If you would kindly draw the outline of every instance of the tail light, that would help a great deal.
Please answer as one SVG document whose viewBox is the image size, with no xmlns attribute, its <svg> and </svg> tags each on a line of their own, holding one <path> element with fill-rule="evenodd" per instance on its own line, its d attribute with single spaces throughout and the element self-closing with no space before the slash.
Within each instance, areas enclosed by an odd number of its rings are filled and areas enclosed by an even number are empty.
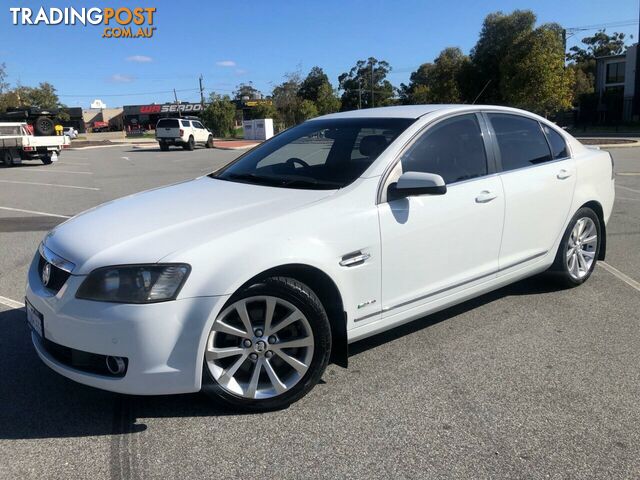
<svg viewBox="0 0 640 480">
<path fill-rule="evenodd" d="M 25 151 L 34 151 L 35 149 L 34 147 L 28 146 L 24 146 L 23 149 Z"/>
<path fill-rule="evenodd" d="M 184 136 L 184 130 L 182 129 L 179 130 L 179 135 L 180 137 Z"/>
</svg>

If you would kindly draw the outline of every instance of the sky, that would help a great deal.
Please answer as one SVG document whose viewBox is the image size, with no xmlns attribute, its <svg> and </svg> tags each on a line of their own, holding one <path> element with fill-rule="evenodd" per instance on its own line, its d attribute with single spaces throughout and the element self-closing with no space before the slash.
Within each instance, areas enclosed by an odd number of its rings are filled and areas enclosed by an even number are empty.
<svg viewBox="0 0 640 480">
<path fill-rule="evenodd" d="M 538 0 L 534 1 L 478 0 L 374 0 L 272 1 L 246 0 L 242 2 L 212 0 L 102 1 L 43 1 L 7 0 L 0 9 L 0 63 L 5 63 L 10 84 L 32 86 L 46 80 L 55 86 L 63 104 L 87 108 L 94 98 L 100 98 L 110 107 L 172 101 L 174 87 L 180 101 L 199 101 L 198 78 L 202 74 L 205 93 L 231 94 L 238 84 L 250 82 L 266 95 L 290 72 L 300 71 L 304 76 L 315 65 L 322 67 L 336 87 L 339 74 L 347 71 L 359 60 L 371 56 L 388 61 L 393 69 L 389 77 L 393 84 L 407 83 L 410 73 L 423 63 L 434 59 L 443 48 L 457 45 L 467 54 L 477 40 L 485 15 L 497 11 L 510 12 L 516 9 L 532 9 L 539 23 L 556 22 L 567 28 L 599 25 L 624 21 L 627 25 L 607 30 L 632 34 L 637 42 L 639 0 Z M 152 38 L 120 39 L 102 39 L 103 26 L 13 25 L 10 7 L 47 8 L 48 7 L 155 7 L 154 25 L 157 29 Z M 577 32 L 567 40 L 569 48 L 583 37 L 595 33 L 594 29 Z"/>
</svg>

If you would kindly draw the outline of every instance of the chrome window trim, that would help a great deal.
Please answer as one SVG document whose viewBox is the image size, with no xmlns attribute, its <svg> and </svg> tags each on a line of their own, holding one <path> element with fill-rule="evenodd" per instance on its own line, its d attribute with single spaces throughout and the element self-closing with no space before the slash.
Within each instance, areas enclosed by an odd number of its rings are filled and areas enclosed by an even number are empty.
<svg viewBox="0 0 640 480">
<path fill-rule="evenodd" d="M 42 243 L 39 246 L 39 252 L 42 257 L 49 263 L 62 270 L 68 273 L 71 273 L 75 267 L 75 264 L 63 258 L 56 254 L 47 247 Z"/>
</svg>

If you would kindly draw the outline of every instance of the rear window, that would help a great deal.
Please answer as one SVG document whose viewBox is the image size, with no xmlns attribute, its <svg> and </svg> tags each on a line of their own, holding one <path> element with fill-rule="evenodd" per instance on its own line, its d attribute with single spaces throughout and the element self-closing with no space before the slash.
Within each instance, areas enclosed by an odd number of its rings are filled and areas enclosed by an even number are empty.
<svg viewBox="0 0 640 480">
<path fill-rule="evenodd" d="M 157 128 L 179 128 L 179 121 L 176 119 L 160 119 L 157 124 Z"/>
</svg>

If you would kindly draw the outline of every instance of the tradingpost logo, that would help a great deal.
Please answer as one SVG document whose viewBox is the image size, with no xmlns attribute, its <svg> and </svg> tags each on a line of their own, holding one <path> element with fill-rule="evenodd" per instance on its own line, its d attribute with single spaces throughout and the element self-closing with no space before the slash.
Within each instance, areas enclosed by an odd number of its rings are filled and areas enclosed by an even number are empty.
<svg viewBox="0 0 640 480">
<path fill-rule="evenodd" d="M 24 7 L 10 7 L 13 25 L 32 26 L 38 25 L 59 26 L 104 26 L 102 33 L 102 38 L 151 38 L 157 28 L 153 26 L 156 7 L 118 8 L 83 7 L 79 8 L 70 7 L 60 8 L 52 7 L 48 8 L 42 7 L 35 9 Z"/>
</svg>

